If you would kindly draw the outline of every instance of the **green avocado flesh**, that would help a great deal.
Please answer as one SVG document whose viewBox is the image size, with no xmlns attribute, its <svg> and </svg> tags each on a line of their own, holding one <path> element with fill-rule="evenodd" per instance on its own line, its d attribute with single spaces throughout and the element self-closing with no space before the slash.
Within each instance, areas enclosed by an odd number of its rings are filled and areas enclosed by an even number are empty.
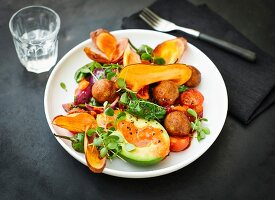
<svg viewBox="0 0 275 200">
<path fill-rule="evenodd" d="M 160 131 L 160 135 L 156 136 L 154 136 L 154 141 L 159 141 L 157 142 L 150 141 L 146 146 L 135 146 L 134 150 L 128 151 L 126 146 L 128 142 L 125 138 L 123 134 L 120 130 L 115 131 L 116 133 L 114 134 L 117 134 L 124 138 L 125 142 L 122 145 L 122 150 L 119 155 L 127 161 L 134 164 L 147 166 L 145 165 L 153 165 L 159 162 L 165 158 L 168 155 L 170 147 L 170 141 L 168 133 L 160 123 L 154 120 L 150 120 L 150 121 L 143 119 L 137 118 L 133 116 L 128 113 L 126 113 L 126 118 L 125 120 L 132 123 L 136 127 L 139 129 L 143 129 L 145 127 L 150 127 L 150 126 L 155 129 L 159 129 Z M 147 133 L 150 134 L 154 134 L 152 133 Z"/>
</svg>

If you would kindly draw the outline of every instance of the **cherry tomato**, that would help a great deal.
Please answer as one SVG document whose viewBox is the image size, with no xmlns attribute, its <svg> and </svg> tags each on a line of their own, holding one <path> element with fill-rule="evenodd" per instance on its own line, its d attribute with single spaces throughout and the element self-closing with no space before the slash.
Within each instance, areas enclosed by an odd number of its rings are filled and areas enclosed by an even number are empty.
<svg viewBox="0 0 275 200">
<path fill-rule="evenodd" d="M 203 117 L 203 105 L 200 104 L 198 105 L 193 108 L 197 113 L 199 117 Z"/>
<path fill-rule="evenodd" d="M 182 151 L 188 147 L 191 141 L 191 140 L 189 136 L 181 137 L 174 136 L 170 136 L 170 151 L 175 152 L 177 152 Z"/>
<path fill-rule="evenodd" d="M 181 94 L 180 99 L 181 105 L 185 105 L 191 108 L 193 108 L 199 105 L 202 105 L 204 100 L 204 97 L 203 96 L 198 90 L 194 89 L 190 89 L 186 91 Z"/>
</svg>

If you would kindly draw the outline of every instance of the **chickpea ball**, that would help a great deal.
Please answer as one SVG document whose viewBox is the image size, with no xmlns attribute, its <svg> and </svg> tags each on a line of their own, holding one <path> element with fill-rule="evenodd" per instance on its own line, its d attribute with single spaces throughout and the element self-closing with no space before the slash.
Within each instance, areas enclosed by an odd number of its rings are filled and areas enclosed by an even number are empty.
<svg viewBox="0 0 275 200">
<path fill-rule="evenodd" d="M 114 101 L 117 96 L 116 91 L 116 87 L 114 82 L 106 79 L 101 79 L 97 81 L 96 81 L 92 87 L 92 94 L 96 101 L 97 101 L 100 103 L 104 103 L 105 101 L 112 102 Z"/>
<path fill-rule="evenodd" d="M 191 124 L 187 116 L 181 111 L 174 111 L 168 114 L 167 114 L 164 120 L 164 126 L 168 133 L 172 136 L 185 136 L 189 134 L 191 130 Z"/>
<path fill-rule="evenodd" d="M 156 100 L 159 105 L 164 106 L 168 106 L 174 104 L 175 101 L 179 96 L 178 86 L 173 82 L 171 81 L 161 81 L 153 90 L 153 96 L 155 100 Z"/>
<path fill-rule="evenodd" d="M 186 86 L 191 87 L 196 87 L 200 84 L 201 80 L 201 75 L 200 71 L 196 68 L 192 66 L 189 65 L 188 67 L 192 70 L 192 74 L 190 78 L 185 84 Z"/>
</svg>

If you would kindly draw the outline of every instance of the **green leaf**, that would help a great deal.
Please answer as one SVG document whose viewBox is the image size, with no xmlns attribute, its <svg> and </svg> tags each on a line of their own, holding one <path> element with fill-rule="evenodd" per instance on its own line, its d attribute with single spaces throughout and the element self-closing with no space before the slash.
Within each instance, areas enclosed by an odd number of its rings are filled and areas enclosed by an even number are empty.
<svg viewBox="0 0 275 200">
<path fill-rule="evenodd" d="M 152 57 L 151 56 L 150 54 L 146 53 L 142 53 L 141 58 L 142 60 L 146 60 L 150 61 Z"/>
<path fill-rule="evenodd" d="M 133 100 L 137 100 L 138 99 L 136 93 L 132 92 L 130 92 L 130 95 Z"/>
<path fill-rule="evenodd" d="M 110 135 L 110 136 L 114 136 L 118 137 L 118 138 L 117 142 L 121 143 L 125 140 L 124 139 L 119 133 L 115 132 L 111 134 Z"/>
<path fill-rule="evenodd" d="M 195 123 L 193 122 L 191 122 L 191 124 L 192 130 L 196 130 L 197 127 Z"/>
<path fill-rule="evenodd" d="M 117 115 L 116 120 L 125 120 L 126 118 L 126 113 L 125 112 L 121 112 Z"/>
<path fill-rule="evenodd" d="M 114 142 L 115 141 L 116 143 L 119 139 L 119 136 L 118 135 L 114 135 L 112 134 L 108 136 L 109 141 L 113 141 Z"/>
<path fill-rule="evenodd" d="M 107 155 L 108 151 L 107 148 L 104 147 L 100 149 L 100 154 L 101 158 L 103 158 Z"/>
<path fill-rule="evenodd" d="M 205 134 L 202 130 L 200 133 L 199 131 L 200 138 L 203 139 L 205 138 Z"/>
<path fill-rule="evenodd" d="M 128 104 L 129 100 L 127 92 L 124 92 L 121 96 L 119 102 L 123 104 Z"/>
<path fill-rule="evenodd" d="M 99 147 L 97 146 L 101 146 L 103 141 L 102 140 L 100 137 L 96 138 L 98 137 L 94 138 L 93 143 L 93 145 Z"/>
<path fill-rule="evenodd" d="M 200 135 L 201 134 L 197 134 L 197 140 L 199 141 L 203 140 L 202 139 Z"/>
<path fill-rule="evenodd" d="M 136 148 L 133 144 L 127 143 L 125 145 L 125 150 L 129 152 L 132 151 Z"/>
<path fill-rule="evenodd" d="M 96 133 L 96 129 L 92 129 L 92 128 L 88 130 L 86 134 L 89 136 L 91 136 Z"/>
<path fill-rule="evenodd" d="M 180 94 L 181 93 L 189 89 L 188 87 L 184 85 L 180 85 L 178 88 Z"/>
<path fill-rule="evenodd" d="M 109 128 L 109 131 L 112 132 L 116 130 L 115 127 L 113 127 L 113 126 Z"/>
<path fill-rule="evenodd" d="M 97 131 L 98 134 L 102 134 L 104 132 L 104 128 L 102 127 L 97 127 L 96 131 Z"/>
<path fill-rule="evenodd" d="M 61 82 L 60 84 L 61 88 L 65 90 L 67 93 L 67 89 L 66 86 L 64 82 Z"/>
<path fill-rule="evenodd" d="M 103 140 L 106 140 L 107 139 L 109 134 L 108 133 L 103 131 L 100 135 Z"/>
<path fill-rule="evenodd" d="M 115 143 L 110 143 L 107 145 L 108 149 L 111 149 L 112 150 L 117 148 L 118 144 L 114 142 Z"/>
<path fill-rule="evenodd" d="M 206 118 L 200 118 L 201 121 L 203 121 L 207 122 L 209 120 Z"/>
<path fill-rule="evenodd" d="M 109 80 L 111 80 L 115 75 L 116 77 L 116 73 L 114 72 L 110 72 L 106 74 L 108 75 L 105 77 Z"/>
<path fill-rule="evenodd" d="M 124 79 L 120 78 L 117 80 L 117 86 L 118 84 L 119 88 L 125 89 L 126 87 L 126 83 Z"/>
<path fill-rule="evenodd" d="M 94 61 L 94 62 L 89 63 L 78 69 L 75 73 L 74 78 L 78 84 L 83 78 L 84 78 L 89 75 L 93 73 L 93 71 L 95 68 L 99 68 L 102 67 L 101 64 Z"/>
<path fill-rule="evenodd" d="M 141 45 L 141 46 L 137 51 L 138 54 L 141 55 L 144 53 L 151 54 L 152 54 L 153 50 L 150 46 L 146 45 Z"/>
<path fill-rule="evenodd" d="M 105 114 L 109 116 L 114 116 L 114 110 L 110 107 L 105 110 Z"/>
<path fill-rule="evenodd" d="M 190 115 L 196 118 L 197 118 L 197 114 L 193 109 L 189 108 L 188 107 L 187 111 Z"/>
<path fill-rule="evenodd" d="M 71 144 L 74 150 L 76 150 L 78 152 L 84 153 L 84 140 L 85 134 L 83 133 L 78 133 L 74 135 L 72 141 L 71 139 L 72 143 Z"/>
<path fill-rule="evenodd" d="M 202 130 L 205 134 L 209 135 L 210 133 L 210 129 L 207 127 L 203 127 Z"/>
<path fill-rule="evenodd" d="M 163 58 L 159 57 L 155 58 L 154 59 L 154 63 L 158 65 L 164 65 L 165 64 L 165 60 Z"/>
</svg>

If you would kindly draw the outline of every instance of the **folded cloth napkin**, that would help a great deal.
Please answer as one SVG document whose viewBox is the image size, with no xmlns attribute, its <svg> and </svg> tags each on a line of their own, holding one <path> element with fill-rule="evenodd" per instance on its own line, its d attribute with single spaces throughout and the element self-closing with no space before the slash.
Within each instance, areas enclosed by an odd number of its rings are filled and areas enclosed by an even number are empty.
<svg viewBox="0 0 275 200">
<path fill-rule="evenodd" d="M 205 5 L 196 6 L 184 0 L 180 1 L 176 0 L 158 0 L 149 7 L 153 11 L 162 17 L 177 24 L 177 25 L 192 28 L 215 37 L 220 38 L 256 52 L 257 56 L 256 62 L 252 63 L 200 40 L 195 39 L 179 31 L 174 31 L 170 33 L 176 36 L 184 36 L 191 43 L 203 51 L 216 65 L 223 77 L 227 88 L 229 101 L 229 112 L 243 123 L 247 124 L 275 102 L 275 59 L 265 53 L 258 48 L 231 25 L 221 17 L 212 11 Z M 138 13 L 123 19 L 122 28 L 133 28 L 152 29 L 144 21 L 139 18 Z"/>
</svg>

